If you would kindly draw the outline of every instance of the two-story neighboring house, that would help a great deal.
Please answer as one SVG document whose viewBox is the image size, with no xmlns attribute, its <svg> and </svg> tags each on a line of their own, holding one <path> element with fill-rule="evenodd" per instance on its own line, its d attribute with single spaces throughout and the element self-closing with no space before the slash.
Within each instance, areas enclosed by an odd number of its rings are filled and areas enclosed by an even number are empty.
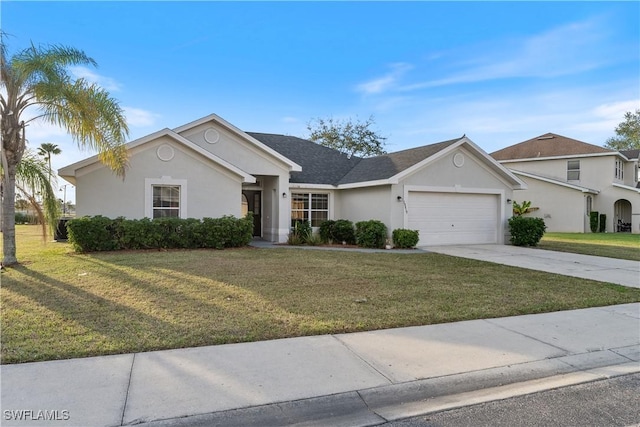
<svg viewBox="0 0 640 427">
<path fill-rule="evenodd" d="M 551 133 L 548 133 L 491 153 L 493 157 L 526 183 L 528 189 L 514 192 L 514 199 L 519 202 L 532 201 L 532 207 L 539 208 L 529 215 L 544 218 L 548 231 L 557 232 L 590 232 L 589 215 L 592 210 L 606 215 L 606 232 L 627 232 L 640 233 L 640 187 L 638 175 L 638 149 L 620 152 Z"/>
</svg>

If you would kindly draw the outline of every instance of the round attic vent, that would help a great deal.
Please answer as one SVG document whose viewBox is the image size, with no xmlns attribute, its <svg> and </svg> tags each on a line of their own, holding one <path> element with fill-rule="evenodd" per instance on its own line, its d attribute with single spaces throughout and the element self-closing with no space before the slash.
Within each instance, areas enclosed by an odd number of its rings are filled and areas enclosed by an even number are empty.
<svg viewBox="0 0 640 427">
<path fill-rule="evenodd" d="M 461 153 L 456 153 L 453 157 L 453 162 L 455 166 L 459 168 L 463 166 L 464 164 L 465 159 L 463 154 Z"/>
<path fill-rule="evenodd" d="M 206 130 L 204 134 L 204 138 L 208 143 L 213 144 L 218 142 L 220 138 L 219 132 L 215 129 L 214 128 L 210 128 Z"/>
<path fill-rule="evenodd" d="M 159 159 L 166 162 L 172 160 L 174 156 L 174 149 L 170 146 L 165 144 L 160 146 L 159 146 L 157 150 L 157 155 Z"/>
</svg>

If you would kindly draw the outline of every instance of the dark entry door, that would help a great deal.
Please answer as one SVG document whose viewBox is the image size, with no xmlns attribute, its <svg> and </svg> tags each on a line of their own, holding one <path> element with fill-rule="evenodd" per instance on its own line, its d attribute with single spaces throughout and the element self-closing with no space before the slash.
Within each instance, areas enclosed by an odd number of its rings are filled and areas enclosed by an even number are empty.
<svg viewBox="0 0 640 427">
<path fill-rule="evenodd" d="M 253 235 L 258 237 L 262 235 L 261 224 L 261 191 L 251 191 L 247 190 L 242 192 L 247 202 L 248 207 L 248 211 L 253 213 L 253 217 L 254 225 Z"/>
</svg>

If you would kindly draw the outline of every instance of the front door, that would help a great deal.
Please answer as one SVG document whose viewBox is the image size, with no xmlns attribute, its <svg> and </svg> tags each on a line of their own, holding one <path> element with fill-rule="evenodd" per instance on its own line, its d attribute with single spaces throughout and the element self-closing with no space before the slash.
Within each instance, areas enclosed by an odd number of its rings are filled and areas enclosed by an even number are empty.
<svg viewBox="0 0 640 427">
<path fill-rule="evenodd" d="M 261 238 L 262 233 L 261 226 L 261 191 L 251 191 L 247 190 L 242 192 L 243 196 L 243 204 L 246 203 L 247 211 L 252 212 L 254 224 L 253 235 Z"/>
</svg>

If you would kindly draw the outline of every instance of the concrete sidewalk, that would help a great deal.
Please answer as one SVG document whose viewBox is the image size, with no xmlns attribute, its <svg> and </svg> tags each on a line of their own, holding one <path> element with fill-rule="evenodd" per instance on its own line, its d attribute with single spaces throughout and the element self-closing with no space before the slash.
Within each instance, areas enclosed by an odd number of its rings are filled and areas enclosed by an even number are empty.
<svg viewBox="0 0 640 427">
<path fill-rule="evenodd" d="M 633 287 L 640 288 L 640 262 L 554 251 L 508 245 L 463 245 L 459 246 L 438 246 L 421 248 L 428 251 L 459 257 L 468 258 L 542 271 Z"/>
<path fill-rule="evenodd" d="M 159 426 L 329 425 L 366 426 L 425 413 L 619 375 L 640 372 L 640 303 L 617 306 L 338 335 L 319 336 L 122 355 L 1 366 L 1 405 L 2 425 L 109 426 L 141 424 Z M 34 420 L 53 416 L 57 421 Z"/>
</svg>

